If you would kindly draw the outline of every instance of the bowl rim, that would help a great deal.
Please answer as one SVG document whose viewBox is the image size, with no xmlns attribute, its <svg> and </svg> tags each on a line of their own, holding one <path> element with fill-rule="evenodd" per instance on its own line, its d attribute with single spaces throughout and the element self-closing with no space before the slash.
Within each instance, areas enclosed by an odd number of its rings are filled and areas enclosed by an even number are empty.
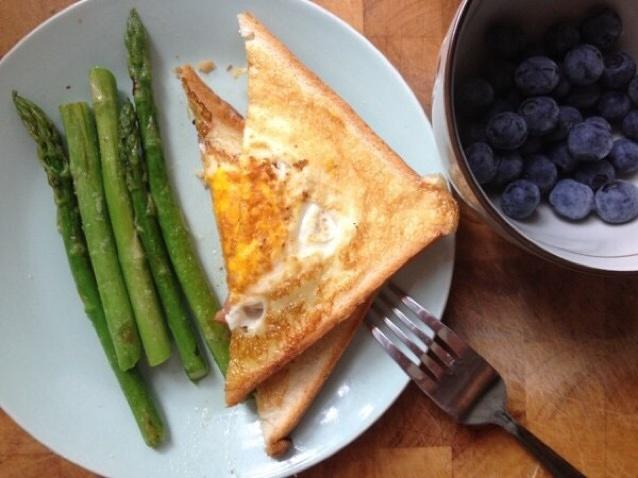
<svg viewBox="0 0 638 478">
<path fill-rule="evenodd" d="M 614 270 L 598 268 L 575 262 L 552 253 L 537 244 L 503 218 L 492 201 L 487 196 L 475 179 L 467 163 L 465 155 L 461 146 L 460 135 L 457 127 L 456 114 L 454 107 L 453 84 L 454 79 L 453 70 L 461 30 L 467 17 L 471 5 L 480 0 L 462 0 L 450 25 L 448 35 L 448 46 L 440 64 L 444 65 L 443 80 L 443 97 L 446 125 L 449 133 L 450 147 L 454 156 L 461 159 L 457 163 L 462 174 L 474 196 L 490 219 L 497 225 L 496 231 L 502 236 L 505 231 L 520 247 L 556 265 L 579 272 L 608 276 L 627 276 L 638 275 L 638 270 Z"/>
</svg>

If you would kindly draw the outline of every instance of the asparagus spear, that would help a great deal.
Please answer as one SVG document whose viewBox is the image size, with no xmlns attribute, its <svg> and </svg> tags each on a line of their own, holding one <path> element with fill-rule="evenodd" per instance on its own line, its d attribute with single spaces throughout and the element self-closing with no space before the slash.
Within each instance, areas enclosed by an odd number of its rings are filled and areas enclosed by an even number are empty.
<svg viewBox="0 0 638 478">
<path fill-rule="evenodd" d="M 133 308 L 137 325 L 148 362 L 152 366 L 158 365 L 168 359 L 171 353 L 171 345 L 151 275 L 147 265 L 143 249 L 137 236 L 133 216 L 133 211 L 126 184 L 125 175 L 119 157 L 118 114 L 118 99 L 115 78 L 109 70 L 94 66 L 89 74 L 99 140 L 105 196 L 116 242 L 118 255 Z"/>
<path fill-rule="evenodd" d="M 119 128 L 120 142 L 120 159 L 126 175 L 126 181 L 135 213 L 135 221 L 165 313 L 169 327 L 175 340 L 182 363 L 190 379 L 195 381 L 205 376 L 209 372 L 206 361 L 199 351 L 195 333 L 189 321 L 187 308 L 182 299 L 179 285 L 170 265 L 170 259 L 166 250 L 156 218 L 154 205 L 148 191 L 141 151 L 138 127 L 132 103 L 127 99 L 121 108 Z"/>
<path fill-rule="evenodd" d="M 116 353 L 109 331 L 83 232 L 78 204 L 75 195 L 68 160 L 63 148 L 62 139 L 54 125 L 41 109 L 27 99 L 20 97 L 14 90 L 13 100 L 19 115 L 28 131 L 38 145 L 38 156 L 44 168 L 53 191 L 57 210 L 58 229 L 63 239 L 70 268 L 87 315 L 93 324 L 106 356 L 125 396 L 145 441 L 150 446 L 155 447 L 163 441 L 165 434 L 164 425 L 140 373 L 135 368 L 127 371 L 120 370 Z"/>
<path fill-rule="evenodd" d="M 227 327 L 214 321 L 215 314 L 219 309 L 219 304 L 211 289 L 204 271 L 198 259 L 185 221 L 170 184 L 165 163 L 152 87 L 152 76 L 147 33 L 136 10 L 132 9 L 129 15 L 125 40 L 128 51 L 128 70 L 133 83 L 133 93 L 147 166 L 151 194 L 157 209 L 158 218 L 171 260 L 185 295 L 203 333 L 206 342 L 220 370 L 225 373 L 228 363 L 228 353 L 229 333 Z"/>
<path fill-rule="evenodd" d="M 88 249 L 95 273 L 101 300 L 120 369 L 127 370 L 133 367 L 140 358 L 141 348 L 133 313 L 119 263 L 110 223 L 106 209 L 102 180 L 100 174 L 100 163 L 94 119 L 86 103 L 61 105 L 60 109 L 68 142 L 70 170 L 78 202 Z"/>
</svg>

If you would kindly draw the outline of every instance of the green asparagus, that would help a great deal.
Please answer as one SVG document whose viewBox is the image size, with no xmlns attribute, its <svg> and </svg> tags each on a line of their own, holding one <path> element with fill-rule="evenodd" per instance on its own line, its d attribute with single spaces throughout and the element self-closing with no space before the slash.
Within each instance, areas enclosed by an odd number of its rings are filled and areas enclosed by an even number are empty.
<svg viewBox="0 0 638 478">
<path fill-rule="evenodd" d="M 164 309 L 168 324 L 174 338 L 184 369 L 191 380 L 197 380 L 208 374 L 208 366 L 204 357 L 200 354 L 195 333 L 190 322 L 187 309 L 182 297 L 179 285 L 170 265 L 170 259 L 166 250 L 156 218 L 155 209 L 148 191 L 143 160 L 141 156 L 141 147 L 135 112 L 132 104 L 127 98 L 120 111 L 119 133 L 120 137 L 120 156 L 126 176 L 126 181 L 133 206 L 138 233 L 147 256 L 152 274 Z"/>
<path fill-rule="evenodd" d="M 63 104 L 60 108 L 69 150 L 70 171 L 72 176 L 89 253 L 96 277 L 101 300 L 120 369 L 127 370 L 133 367 L 141 356 L 141 347 L 130 302 L 118 260 L 114 239 L 106 207 L 100 169 L 100 162 L 95 124 L 91 111 L 86 103 Z"/>
<path fill-rule="evenodd" d="M 107 358 L 133 413 L 145 442 L 150 446 L 155 447 L 163 441 L 165 434 L 164 426 L 151 396 L 139 372 L 136 368 L 126 371 L 120 370 L 114 346 L 110 336 L 95 277 L 86 244 L 76 197 L 74 192 L 68 159 L 64 151 L 62 139 L 54 125 L 41 109 L 28 100 L 13 92 L 13 101 L 20 117 L 28 131 L 38 145 L 38 157 L 44 168 L 53 191 L 57 210 L 58 229 L 63 239 L 70 268 L 87 315 L 92 322 Z"/>
<path fill-rule="evenodd" d="M 128 52 L 128 70 L 133 83 L 133 93 L 147 166 L 151 194 L 157 209 L 158 218 L 171 260 L 184 293 L 202 331 L 206 342 L 220 370 L 225 373 L 228 362 L 228 353 L 229 333 L 227 327 L 214 320 L 215 313 L 219 310 L 219 304 L 211 288 L 201 264 L 198 260 L 190 234 L 181 211 L 171 187 L 167 172 L 152 89 L 152 76 L 147 33 L 136 10 L 132 9 L 128 19 L 125 41 Z"/>
<path fill-rule="evenodd" d="M 143 249 L 136 232 L 132 207 L 127 188 L 125 176 L 119 156 L 118 113 L 118 99 L 115 78 L 109 70 L 99 67 L 93 67 L 90 73 L 90 81 L 98 133 L 105 195 L 117 247 L 117 251 L 134 312 L 137 325 L 147 359 L 151 366 L 159 365 L 171 356 L 171 345 L 152 277 L 147 265 Z"/>
</svg>

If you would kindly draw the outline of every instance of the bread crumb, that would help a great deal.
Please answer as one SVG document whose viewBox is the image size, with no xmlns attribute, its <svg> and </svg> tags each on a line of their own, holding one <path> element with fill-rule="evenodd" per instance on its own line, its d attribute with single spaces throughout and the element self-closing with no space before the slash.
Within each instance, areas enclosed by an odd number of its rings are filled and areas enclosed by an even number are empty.
<svg viewBox="0 0 638 478">
<path fill-rule="evenodd" d="M 203 60 L 205 61 L 200 61 L 197 65 L 197 69 L 202 73 L 207 74 L 211 72 L 216 69 L 216 67 L 215 63 L 211 60 Z"/>
<path fill-rule="evenodd" d="M 208 185 L 205 179 L 205 171 L 203 170 L 199 170 L 197 171 L 196 171 L 195 175 L 200 181 L 206 190 L 207 188 L 208 190 Z"/>
<path fill-rule="evenodd" d="M 231 66 L 230 70 L 229 70 L 234 79 L 238 79 L 241 76 L 247 73 L 248 70 L 247 67 L 239 67 Z"/>
</svg>

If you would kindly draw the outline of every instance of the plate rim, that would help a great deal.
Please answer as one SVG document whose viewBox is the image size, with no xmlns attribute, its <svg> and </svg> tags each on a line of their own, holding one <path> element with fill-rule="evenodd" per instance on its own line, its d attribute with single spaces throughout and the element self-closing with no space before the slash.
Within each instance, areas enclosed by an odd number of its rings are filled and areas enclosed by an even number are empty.
<svg viewBox="0 0 638 478">
<path fill-rule="evenodd" d="M 311 0 L 283 0 L 288 3 L 302 3 L 318 14 L 346 29 L 370 51 L 392 75 L 397 82 L 406 90 L 409 101 L 415 105 L 425 126 L 425 132 L 430 138 L 433 144 L 437 145 L 431 121 L 413 90 L 398 70 L 380 50 L 362 33 L 347 22 L 329 10 Z M 347 438 L 340 444 L 331 449 L 327 447 L 319 448 L 317 452 L 306 460 L 293 463 L 280 473 L 272 474 L 271 478 L 281 478 L 304 471 L 328 459 L 351 444 L 367 431 L 390 409 L 405 390 L 410 381 L 409 377 L 403 373 L 404 382 L 397 390 L 393 399 L 389 400 L 385 406 L 379 408 L 370 416 L 367 424 Z M 13 57 L 23 44 L 28 41 L 51 23 L 86 4 L 106 0 L 77 0 L 38 24 L 14 44 L 0 60 L 0 68 Z M 0 409 L 20 428 L 36 441 L 59 457 L 95 474 L 101 475 L 100 471 L 77 461 L 59 452 L 56 446 L 45 442 L 31 432 L 30 428 L 21 421 L 8 409 L 4 405 L 0 395 Z M 456 232 L 438 240 L 447 240 L 452 253 L 449 262 L 450 273 L 444 282 L 444 290 L 441 295 L 442 303 L 442 314 L 438 319 L 442 320 L 446 311 L 456 264 Z"/>
</svg>

